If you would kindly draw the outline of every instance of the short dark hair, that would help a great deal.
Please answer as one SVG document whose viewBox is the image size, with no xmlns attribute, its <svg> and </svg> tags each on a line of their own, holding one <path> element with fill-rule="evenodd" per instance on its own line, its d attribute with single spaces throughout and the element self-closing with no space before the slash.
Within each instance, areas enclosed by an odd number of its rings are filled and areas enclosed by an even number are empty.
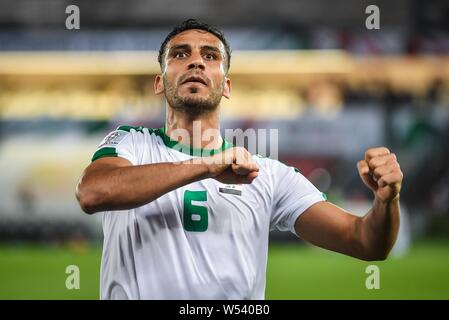
<svg viewBox="0 0 449 320">
<path fill-rule="evenodd" d="M 226 61 L 227 71 L 230 67 L 231 53 L 231 48 L 222 31 L 216 28 L 205 23 L 199 21 L 195 19 L 188 19 L 175 26 L 171 32 L 167 36 L 160 46 L 158 57 L 158 62 L 163 70 L 163 61 L 166 48 L 167 44 L 173 37 L 182 32 L 187 30 L 194 29 L 198 29 L 206 31 L 212 34 L 218 38 L 224 45 L 227 57 L 226 56 Z"/>
</svg>

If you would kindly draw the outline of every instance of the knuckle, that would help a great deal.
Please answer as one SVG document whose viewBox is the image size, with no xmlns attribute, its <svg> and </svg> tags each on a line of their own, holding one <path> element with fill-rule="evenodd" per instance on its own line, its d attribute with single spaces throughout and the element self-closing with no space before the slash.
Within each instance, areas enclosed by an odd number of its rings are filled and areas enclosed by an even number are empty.
<svg viewBox="0 0 449 320">
<path fill-rule="evenodd" d="M 364 156 L 365 154 L 365 158 L 369 158 L 368 157 L 370 153 L 370 149 L 369 149 L 366 151 L 365 152 Z"/>
<path fill-rule="evenodd" d="M 388 165 L 390 166 L 389 167 L 391 168 L 392 172 L 399 172 L 401 171 L 400 167 L 398 163 L 392 163 Z"/>
<path fill-rule="evenodd" d="M 383 171 L 383 168 L 381 167 L 376 167 L 378 168 L 374 169 L 373 174 L 379 176 L 381 176 Z"/>
<path fill-rule="evenodd" d="M 239 152 L 246 153 L 247 153 L 247 150 L 243 147 L 239 146 L 241 147 L 238 147 Z"/>
</svg>

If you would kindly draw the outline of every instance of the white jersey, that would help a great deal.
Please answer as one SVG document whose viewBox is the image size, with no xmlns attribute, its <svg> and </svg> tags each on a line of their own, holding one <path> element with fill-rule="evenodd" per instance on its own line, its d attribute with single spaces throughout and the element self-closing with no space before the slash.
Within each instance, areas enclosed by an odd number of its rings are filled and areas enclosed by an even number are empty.
<svg viewBox="0 0 449 320">
<path fill-rule="evenodd" d="M 143 206 L 129 210 L 105 212 L 103 216 L 104 240 L 101 267 L 100 299 L 264 299 L 269 231 L 275 229 L 294 232 L 295 220 L 309 207 L 317 202 L 325 200 L 323 196 L 298 170 L 271 159 L 253 156 L 259 167 L 259 175 L 251 184 L 239 185 L 226 185 L 210 178 L 195 182 L 174 190 Z M 202 150 L 176 147 L 176 143 L 167 136 L 164 129 L 150 129 L 142 127 L 121 126 L 105 138 L 92 158 L 93 161 L 103 156 L 117 156 L 125 158 L 135 165 L 182 161 L 197 156 Z M 225 142 L 222 149 L 213 151 L 218 152 L 233 145 Z"/>
</svg>

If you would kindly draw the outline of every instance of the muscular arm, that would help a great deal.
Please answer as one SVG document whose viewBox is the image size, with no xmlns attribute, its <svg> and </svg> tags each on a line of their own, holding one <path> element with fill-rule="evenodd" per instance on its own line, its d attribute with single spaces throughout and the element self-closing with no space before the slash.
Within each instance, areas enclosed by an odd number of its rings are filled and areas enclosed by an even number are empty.
<svg viewBox="0 0 449 320">
<path fill-rule="evenodd" d="M 193 182 L 207 178 L 212 178 L 231 183 L 250 183 L 257 176 L 258 166 L 250 161 L 245 149 L 237 148 L 226 150 L 226 155 L 216 155 L 211 161 L 194 162 L 190 160 L 179 163 L 160 163 L 134 166 L 126 159 L 119 157 L 106 157 L 96 160 L 86 168 L 76 188 L 76 196 L 83 211 L 90 214 L 101 211 L 112 210 L 123 210 L 135 208 L 144 205 L 173 190 Z M 245 153 L 244 156 L 236 156 L 235 153 Z M 230 156 L 232 161 L 226 161 Z M 223 158 L 218 160 L 219 156 Z"/>
<path fill-rule="evenodd" d="M 356 216 L 330 203 L 320 202 L 307 209 L 295 222 L 295 230 L 298 236 L 311 243 L 320 247 L 355 257 L 364 260 L 385 260 L 396 241 L 400 222 L 400 211 L 399 194 L 403 177 L 395 155 L 385 148 L 371 148 L 365 154 L 365 159 L 357 163 L 359 174 L 366 186 L 372 190 L 375 197 L 372 209 L 363 217 Z"/>
<path fill-rule="evenodd" d="M 207 165 L 201 164 L 193 164 L 183 163 L 179 164 L 169 163 L 163 163 L 134 166 L 126 159 L 118 157 L 106 157 L 94 161 L 85 171 L 77 186 L 76 195 L 82 209 L 87 213 L 94 213 L 99 211 L 112 210 L 122 210 L 135 208 L 150 202 L 168 192 L 191 182 L 205 178 L 208 173 Z"/>
<path fill-rule="evenodd" d="M 369 261 L 374 260 L 384 260 L 388 255 L 395 242 L 399 227 L 399 200 L 398 198 L 387 203 L 384 203 L 377 199 L 374 202 L 372 209 L 363 217 L 356 216 L 348 212 L 329 202 L 320 202 L 312 206 L 303 213 L 297 220 L 295 224 L 295 231 L 301 238 L 310 243 L 323 248 L 351 256 L 360 259 Z"/>
</svg>

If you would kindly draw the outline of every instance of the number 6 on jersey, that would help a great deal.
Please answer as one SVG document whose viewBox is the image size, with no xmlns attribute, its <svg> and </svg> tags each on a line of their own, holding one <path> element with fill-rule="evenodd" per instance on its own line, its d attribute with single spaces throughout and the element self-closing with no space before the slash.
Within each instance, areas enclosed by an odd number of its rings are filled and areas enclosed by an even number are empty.
<svg viewBox="0 0 449 320">
<path fill-rule="evenodd" d="M 183 223 L 185 231 L 202 232 L 207 231 L 208 225 L 208 211 L 206 207 L 193 204 L 192 201 L 207 201 L 207 191 L 195 191 L 185 190 L 184 195 L 184 206 Z"/>
</svg>

